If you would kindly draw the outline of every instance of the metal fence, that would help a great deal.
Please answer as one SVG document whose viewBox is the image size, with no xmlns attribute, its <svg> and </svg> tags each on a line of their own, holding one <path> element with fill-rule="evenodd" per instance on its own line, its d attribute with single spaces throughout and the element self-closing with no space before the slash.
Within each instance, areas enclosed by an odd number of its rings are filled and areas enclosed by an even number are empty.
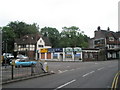
<svg viewBox="0 0 120 90">
<path fill-rule="evenodd" d="M 36 65 L 33 65 L 29 67 L 18 67 L 16 68 L 15 66 L 11 65 L 4 67 L 6 66 L 2 66 L 2 80 L 3 82 L 15 79 L 23 78 L 36 75 L 44 73 L 43 67 L 41 63 L 39 62 L 38 61 Z"/>
</svg>

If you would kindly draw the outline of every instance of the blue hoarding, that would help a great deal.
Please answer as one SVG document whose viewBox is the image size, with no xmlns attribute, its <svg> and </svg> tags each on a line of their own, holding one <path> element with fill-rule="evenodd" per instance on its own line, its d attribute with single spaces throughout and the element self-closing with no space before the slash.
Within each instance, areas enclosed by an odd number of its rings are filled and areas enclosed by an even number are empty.
<svg viewBox="0 0 120 90">
<path fill-rule="evenodd" d="M 63 48 L 48 48 L 48 52 L 63 52 Z"/>
</svg>

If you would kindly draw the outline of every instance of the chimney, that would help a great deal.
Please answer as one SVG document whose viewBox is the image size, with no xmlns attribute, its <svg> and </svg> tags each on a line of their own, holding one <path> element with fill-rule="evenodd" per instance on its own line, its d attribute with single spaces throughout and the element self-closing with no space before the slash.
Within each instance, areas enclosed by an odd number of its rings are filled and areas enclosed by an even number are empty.
<svg viewBox="0 0 120 90">
<path fill-rule="evenodd" d="M 110 31 L 110 28 L 108 26 L 107 31 Z"/>
<path fill-rule="evenodd" d="M 100 26 L 98 26 L 97 30 L 99 30 L 97 31 L 101 30 Z"/>
</svg>

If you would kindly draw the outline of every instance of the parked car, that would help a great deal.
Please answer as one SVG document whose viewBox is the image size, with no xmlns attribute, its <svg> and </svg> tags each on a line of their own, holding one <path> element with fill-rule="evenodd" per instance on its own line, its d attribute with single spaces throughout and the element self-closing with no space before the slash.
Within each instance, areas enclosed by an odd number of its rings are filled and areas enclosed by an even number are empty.
<svg viewBox="0 0 120 90">
<path fill-rule="evenodd" d="M 14 57 L 11 53 L 3 53 L 3 57 L 2 66 L 7 65 L 9 65 L 12 60 Z"/>
<path fill-rule="evenodd" d="M 17 59 L 28 60 L 29 58 L 28 57 L 21 54 L 19 54 L 18 56 L 17 54 Z"/>
<path fill-rule="evenodd" d="M 11 59 L 15 57 L 14 56 L 12 53 L 3 53 L 3 56 Z"/>
<path fill-rule="evenodd" d="M 2 66 L 9 65 L 11 64 L 9 63 L 13 60 L 11 58 L 7 58 L 5 55 L 2 62 Z"/>
<path fill-rule="evenodd" d="M 37 62 L 35 61 L 27 61 L 22 59 L 19 59 L 15 60 L 15 67 L 26 67 L 34 65 L 36 65 Z M 12 64 L 12 61 L 9 63 Z"/>
</svg>

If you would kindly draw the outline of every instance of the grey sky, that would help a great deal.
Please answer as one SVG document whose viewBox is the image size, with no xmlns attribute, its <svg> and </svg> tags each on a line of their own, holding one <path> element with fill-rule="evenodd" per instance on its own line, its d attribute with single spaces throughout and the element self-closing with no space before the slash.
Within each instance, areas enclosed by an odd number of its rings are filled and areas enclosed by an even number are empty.
<svg viewBox="0 0 120 90">
<path fill-rule="evenodd" d="M 62 27 L 67 26 L 67 27 L 72 26 L 76 26 L 80 28 L 81 30 L 85 32 L 85 34 L 91 37 L 95 36 L 94 35 L 94 30 L 96 30 L 98 26 L 101 26 L 101 29 L 107 29 L 109 26 L 112 31 L 118 31 L 118 1 L 120 0 L 1 0 L 0 11 L 0 25 L 1 27 L 7 25 L 10 21 L 14 21 L 18 20 L 19 21 L 23 21 L 29 24 L 36 23 L 38 24 L 40 28 L 42 28 L 46 26 L 51 27 L 57 28 L 60 32 L 62 29 Z"/>
</svg>

